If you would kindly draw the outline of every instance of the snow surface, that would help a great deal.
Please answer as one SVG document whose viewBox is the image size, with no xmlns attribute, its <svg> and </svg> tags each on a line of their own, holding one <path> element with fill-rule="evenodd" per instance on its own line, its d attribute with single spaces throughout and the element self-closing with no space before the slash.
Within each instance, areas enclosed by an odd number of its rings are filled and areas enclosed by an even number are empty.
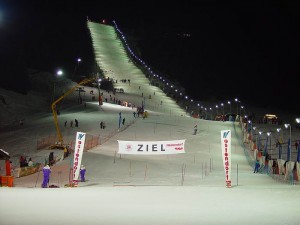
<svg viewBox="0 0 300 225">
<path fill-rule="evenodd" d="M 114 73 L 114 79 L 131 78 L 131 84 L 117 84 L 126 90 L 125 94 L 117 93 L 115 97 L 139 105 L 146 100 L 146 109 L 149 113 L 149 118 L 133 118 L 134 108 L 119 106 L 109 101 L 100 107 L 96 102 L 91 100 L 90 87 L 85 87 L 86 92 L 83 98 L 87 104 L 87 108 L 76 103 L 77 93 L 70 96 L 61 104 L 60 127 L 65 141 L 75 140 L 76 131 L 86 132 L 90 136 L 100 136 L 101 145 L 84 152 L 82 162 L 86 168 L 86 182 L 80 182 L 77 188 L 65 188 L 73 155 L 53 166 L 50 183 L 61 188 L 41 188 L 42 174 L 37 173 L 32 175 L 15 179 L 14 188 L 4 187 L 0 188 L 0 223 L 8 225 L 13 224 L 98 224 L 113 225 L 122 224 L 126 225 L 181 224 L 233 224 L 296 225 L 300 223 L 300 197 L 299 184 L 291 185 L 280 182 L 265 174 L 254 174 L 251 153 L 243 141 L 241 127 L 238 122 L 220 122 L 191 118 L 157 87 L 149 85 L 141 72 L 137 70 L 135 74 L 118 72 Z M 42 162 L 51 150 L 36 150 L 36 138 L 56 133 L 52 115 L 46 103 L 47 97 L 34 95 L 22 96 L 1 89 L 1 95 L 5 96 L 8 105 L 0 106 L 13 113 L 1 113 L 1 121 L 7 121 L 1 130 L 0 148 L 10 153 L 15 166 L 21 153 L 37 162 Z M 155 156 L 151 155 L 118 155 L 118 140 L 143 141 L 177 140 L 185 139 L 185 154 Z M 228 129 L 232 131 L 232 188 L 226 188 L 221 152 L 220 131 Z M 127 60 L 123 60 L 124 65 L 117 65 L 115 58 L 111 59 L 113 49 L 109 53 L 101 55 L 102 60 L 115 71 L 126 68 Z M 79 127 L 64 127 L 64 121 L 74 120 L 76 117 L 79 121 Z M 118 112 L 127 119 L 125 125 L 118 129 Z M 113 36 L 111 43 L 115 43 L 116 51 L 122 51 L 122 47 Z M 157 93 L 150 99 L 144 99 L 141 95 L 142 90 L 146 96 L 155 91 Z M 24 126 L 17 124 L 19 112 L 24 119 Z M 192 136 L 194 124 L 198 124 L 198 133 Z M 105 121 L 107 128 L 103 130 L 99 126 L 100 121 Z M 107 25 L 102 28 L 113 32 Z M 104 92 L 105 97 L 109 98 L 110 93 Z M 55 150 L 55 154 L 59 154 L 60 150 Z M 99 26 L 92 22 L 91 26 Z M 106 36 L 104 40 L 110 40 Z"/>
</svg>

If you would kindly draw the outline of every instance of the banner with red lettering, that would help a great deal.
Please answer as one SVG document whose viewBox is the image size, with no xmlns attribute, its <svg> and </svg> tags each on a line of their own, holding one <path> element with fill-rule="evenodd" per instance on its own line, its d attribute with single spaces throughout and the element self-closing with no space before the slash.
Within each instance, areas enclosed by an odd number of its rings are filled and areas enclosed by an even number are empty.
<svg viewBox="0 0 300 225">
<path fill-rule="evenodd" d="M 124 141 L 118 140 L 119 145 L 119 149 L 118 153 L 121 154 L 129 154 L 150 155 L 157 155 L 170 154 L 174 154 L 185 153 L 185 147 L 184 149 L 185 140 L 181 140 L 159 141 Z"/>
<path fill-rule="evenodd" d="M 225 174 L 226 187 L 231 187 L 231 131 L 229 130 L 222 130 L 221 133 L 221 145 L 222 153 L 223 163 Z"/>
<path fill-rule="evenodd" d="M 76 184 L 78 183 L 78 179 L 80 170 L 81 163 L 83 152 L 85 141 L 86 133 L 78 132 L 77 132 L 76 136 L 76 140 L 74 150 L 73 170 L 73 174 L 72 179 L 74 184 Z"/>
</svg>

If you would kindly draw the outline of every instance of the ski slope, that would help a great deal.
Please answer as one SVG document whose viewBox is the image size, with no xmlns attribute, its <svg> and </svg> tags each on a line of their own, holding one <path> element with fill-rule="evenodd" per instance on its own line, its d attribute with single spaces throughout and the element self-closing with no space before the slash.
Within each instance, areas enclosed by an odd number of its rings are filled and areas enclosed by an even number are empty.
<svg viewBox="0 0 300 225">
<path fill-rule="evenodd" d="M 213 224 L 235 225 L 246 224 L 294 225 L 299 224 L 300 214 L 299 202 L 300 198 L 299 185 L 290 185 L 279 182 L 264 174 L 253 174 L 253 165 L 247 161 L 252 157 L 243 142 L 241 126 L 238 122 L 227 122 L 213 121 L 191 118 L 171 99 L 155 87 L 150 85 L 148 80 L 143 75 L 133 64 L 129 63 L 124 50 L 116 36 L 113 27 L 89 22 L 97 63 L 107 71 L 114 71 L 110 76 L 119 81 L 115 87 L 124 88 L 125 94 L 117 93 L 114 97 L 131 102 L 138 106 L 144 99 L 141 94 L 148 95 L 157 92 L 151 99 L 146 99 L 145 109 L 149 112 L 148 118 L 133 118 L 133 112 L 137 109 L 117 105 L 109 100 L 100 107 L 96 102 L 90 101 L 89 87 L 84 97 L 87 107 L 75 106 L 62 111 L 59 120 L 65 138 L 75 139 L 76 131 L 85 132 L 89 135 L 99 136 L 106 140 L 100 145 L 83 153 L 82 163 L 87 169 L 86 182 L 80 183 L 77 188 L 63 188 L 67 183 L 72 156 L 53 166 L 50 182 L 61 188 L 41 189 L 42 176 L 37 174 L 15 179 L 15 188 L 2 187 L 0 191 L 0 207 L 1 223 L 6 224 L 88 224 L 131 225 L 170 224 L 174 225 L 189 224 Z M 38 132 L 53 131 L 54 127 L 52 115 L 48 113 L 36 118 L 28 117 L 23 127 L 15 128 L 14 132 L 7 134 L 5 139 L 1 139 L 7 150 L 14 149 L 13 154 L 18 159 L 18 154 L 23 154 L 26 146 L 26 155 L 35 158 L 39 153 L 34 148 L 34 139 Z M 135 141 L 156 141 L 185 140 L 185 153 L 170 155 L 118 155 L 118 140 Z M 225 175 L 222 160 L 220 130 L 230 130 L 232 134 L 231 188 L 225 188 Z M 64 120 L 69 120 L 79 119 L 79 127 L 63 127 Z M 21 137 L 26 144 L 23 148 L 13 148 L 15 138 Z M 118 125 L 119 111 L 126 120 L 126 124 L 119 130 Z M 105 121 L 108 128 L 101 130 L 99 126 L 100 121 Z M 195 124 L 199 125 L 197 134 L 193 136 L 193 128 Z M 130 79 L 131 83 L 118 83 L 122 79 Z M 103 93 L 109 99 L 110 93 Z M 18 104 L 16 99 L 12 104 Z"/>
</svg>

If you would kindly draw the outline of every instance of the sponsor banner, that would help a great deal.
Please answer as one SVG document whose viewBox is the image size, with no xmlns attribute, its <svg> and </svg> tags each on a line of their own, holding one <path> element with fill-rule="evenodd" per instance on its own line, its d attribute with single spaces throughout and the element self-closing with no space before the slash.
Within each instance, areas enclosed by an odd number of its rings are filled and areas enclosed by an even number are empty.
<svg viewBox="0 0 300 225">
<path fill-rule="evenodd" d="M 76 140 L 74 150 L 73 170 L 73 175 L 72 177 L 73 183 L 78 183 L 78 179 L 80 170 L 80 168 L 82 157 L 85 141 L 86 133 L 78 132 L 77 132 L 76 136 Z"/>
<path fill-rule="evenodd" d="M 225 174 L 226 187 L 231 187 L 231 131 L 229 130 L 222 130 L 221 133 L 221 143 L 222 153 L 223 163 Z"/>
<path fill-rule="evenodd" d="M 124 141 L 118 140 L 119 145 L 119 149 L 118 153 L 121 154 L 129 154 L 150 155 L 157 155 L 170 154 L 174 154 L 185 153 L 185 147 L 184 149 L 185 140 L 181 140 L 159 141 Z"/>
</svg>

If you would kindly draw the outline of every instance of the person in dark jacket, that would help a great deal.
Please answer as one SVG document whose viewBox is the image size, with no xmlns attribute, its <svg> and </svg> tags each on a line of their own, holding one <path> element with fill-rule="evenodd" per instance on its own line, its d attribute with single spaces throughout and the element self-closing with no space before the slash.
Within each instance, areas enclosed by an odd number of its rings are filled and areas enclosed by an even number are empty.
<svg viewBox="0 0 300 225">
<path fill-rule="evenodd" d="M 194 131 L 193 135 L 196 135 L 197 131 L 197 125 L 194 126 Z"/>
</svg>

